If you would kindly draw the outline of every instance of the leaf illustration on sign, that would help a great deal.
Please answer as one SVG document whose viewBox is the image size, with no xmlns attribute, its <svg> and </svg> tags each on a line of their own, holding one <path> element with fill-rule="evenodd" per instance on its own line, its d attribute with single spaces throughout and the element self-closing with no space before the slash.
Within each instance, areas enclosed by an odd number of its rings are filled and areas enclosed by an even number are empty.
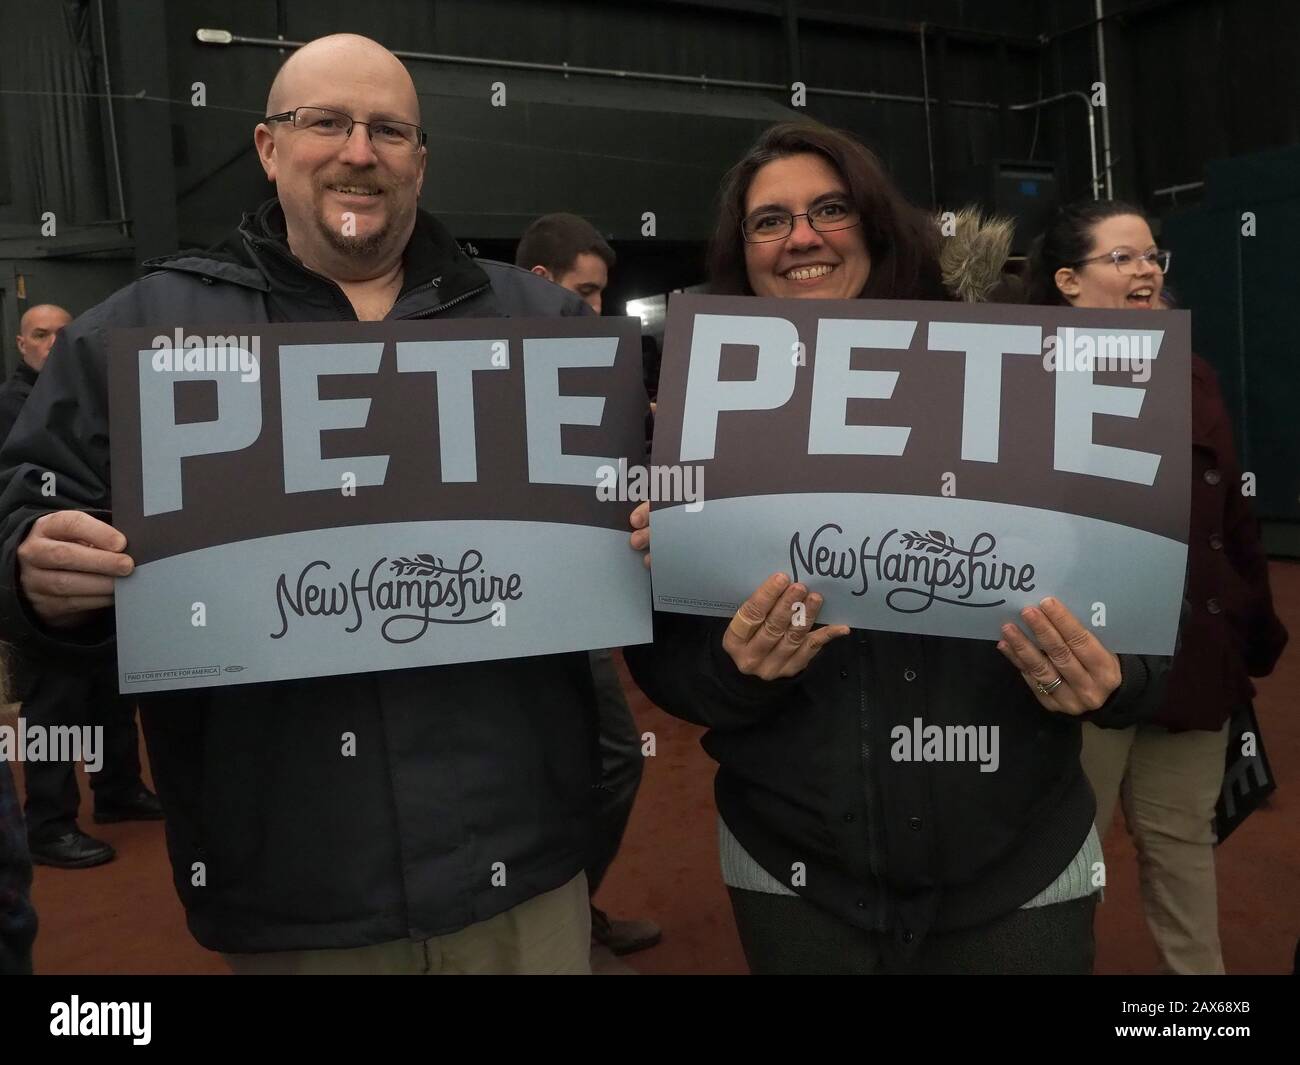
<svg viewBox="0 0 1300 1065">
<path fill-rule="evenodd" d="M 404 557 L 393 559 L 389 565 L 398 574 L 404 576 L 434 576 L 444 571 L 445 567 L 441 559 L 427 553 L 419 553 L 413 559 Z"/>
<path fill-rule="evenodd" d="M 930 529 L 926 535 L 912 530 L 901 538 L 901 542 L 906 549 L 920 549 L 930 553 L 945 554 L 953 550 L 955 546 L 955 539 L 950 535 L 936 529 Z"/>
</svg>

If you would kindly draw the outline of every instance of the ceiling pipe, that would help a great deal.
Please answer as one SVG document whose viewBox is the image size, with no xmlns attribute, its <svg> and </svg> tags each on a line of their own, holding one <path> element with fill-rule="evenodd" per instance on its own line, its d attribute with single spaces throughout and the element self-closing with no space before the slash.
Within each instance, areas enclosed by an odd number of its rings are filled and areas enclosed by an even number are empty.
<svg viewBox="0 0 1300 1065">
<path fill-rule="evenodd" d="M 389 49 L 397 58 L 461 65 L 599 77 L 625 81 L 645 81 L 685 85 L 705 88 L 714 87 L 787 93 L 791 90 L 787 84 L 711 77 L 703 74 L 697 76 L 514 60 Z M 204 28 L 196 31 L 196 39 L 203 43 L 218 45 L 238 44 L 279 49 L 301 47 L 309 42 L 241 36 L 226 30 Z M 805 87 L 808 94 L 886 102 L 928 103 L 924 96 L 814 87 Z M 983 110 L 998 110 L 998 104 L 990 101 L 952 100 L 950 105 Z"/>
<path fill-rule="evenodd" d="M 1009 105 L 1008 110 L 1015 111 L 1030 110 L 1054 102 L 1070 98 L 1080 99 L 1086 107 L 1090 150 L 1091 183 L 1094 201 L 1100 199 L 1101 181 L 1098 168 L 1098 158 L 1094 106 L 1089 95 L 1079 90 L 1072 90 L 1023 104 Z"/>
<path fill-rule="evenodd" d="M 625 81 L 642 81 L 687 85 L 703 88 L 715 87 L 787 93 L 790 87 L 785 84 L 662 73 L 490 58 L 390 49 L 397 58 L 460 65 L 531 71 L 607 78 Z M 1093 199 L 1100 198 L 1100 189 L 1094 109 L 1089 95 L 1077 89 L 1026 103 L 1007 105 L 1010 111 L 1030 110 L 1060 100 L 1073 97 L 1081 99 L 1087 108 Z M 236 44 L 281 49 L 301 47 L 309 42 L 238 35 L 223 29 L 201 28 L 196 31 L 196 39 L 202 43 L 221 46 Z M 922 104 L 928 110 L 930 102 L 927 73 L 924 96 L 806 86 L 807 94 L 874 101 Z M 994 111 L 1002 109 L 998 103 L 990 101 L 948 100 L 948 106 Z"/>
<path fill-rule="evenodd" d="M 1105 104 L 1102 108 L 1102 139 L 1106 195 L 1107 199 L 1114 199 L 1113 189 L 1111 145 L 1109 118 L 1109 91 L 1106 86 L 1107 72 L 1105 50 L 1103 0 L 1095 0 L 1096 36 L 1098 59 L 1099 80 L 1103 88 Z"/>
</svg>

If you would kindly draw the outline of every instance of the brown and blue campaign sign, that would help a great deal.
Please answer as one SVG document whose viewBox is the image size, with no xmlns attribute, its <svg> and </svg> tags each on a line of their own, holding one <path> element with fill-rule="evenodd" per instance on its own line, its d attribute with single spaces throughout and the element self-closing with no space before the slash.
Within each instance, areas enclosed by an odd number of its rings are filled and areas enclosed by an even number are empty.
<svg viewBox="0 0 1300 1065">
<path fill-rule="evenodd" d="M 628 541 L 629 503 L 600 502 L 596 492 L 599 468 L 641 458 L 646 407 L 636 318 L 570 318 L 338 323 L 116 331 L 110 382 L 114 524 L 124 533 L 137 569 L 116 585 L 120 686 L 126 692 L 242 683 L 563 652 L 644 642 L 651 638 L 648 575 Z"/>
<path fill-rule="evenodd" d="M 1023 606 L 1055 595 L 1114 652 L 1172 654 L 1183 595 L 1190 494 L 1190 365 L 1189 314 L 895 301 L 822 301 L 676 295 L 670 302 L 652 465 L 692 472 L 704 503 L 652 502 L 653 584 L 657 609 L 728 617 L 772 572 L 783 571 L 826 598 L 818 621 L 866 628 L 992 640 Z"/>
</svg>

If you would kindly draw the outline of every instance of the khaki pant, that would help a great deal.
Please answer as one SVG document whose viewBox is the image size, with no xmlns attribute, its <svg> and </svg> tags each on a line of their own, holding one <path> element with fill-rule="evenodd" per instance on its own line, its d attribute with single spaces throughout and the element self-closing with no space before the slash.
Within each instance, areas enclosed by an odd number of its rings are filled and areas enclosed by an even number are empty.
<svg viewBox="0 0 1300 1065">
<path fill-rule="evenodd" d="M 1212 821 L 1221 786 L 1229 726 L 1215 732 L 1192 730 L 1175 734 L 1154 725 L 1115 730 L 1083 724 L 1082 765 L 1097 798 L 1097 830 L 1104 841 L 1119 797 L 1128 829 L 1137 847 L 1141 890 L 1147 920 L 1167 972 L 1186 974 L 1222 974 L 1224 970 L 1219 935 Z"/>
<path fill-rule="evenodd" d="M 590 913 L 585 872 L 561 887 L 532 898 L 503 913 L 453 933 L 424 940 L 403 940 L 357 948 L 224 955 L 234 972 L 241 975 L 404 974 L 557 974 L 590 975 Z"/>
</svg>

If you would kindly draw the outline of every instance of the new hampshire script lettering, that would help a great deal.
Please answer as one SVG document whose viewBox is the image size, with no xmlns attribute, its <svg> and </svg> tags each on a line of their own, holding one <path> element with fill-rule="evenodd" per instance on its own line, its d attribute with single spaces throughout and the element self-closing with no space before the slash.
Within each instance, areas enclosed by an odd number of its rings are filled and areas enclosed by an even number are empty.
<svg viewBox="0 0 1300 1065">
<path fill-rule="evenodd" d="M 851 583 L 853 596 L 866 596 L 873 582 L 893 586 L 883 598 L 886 605 L 899 613 L 916 614 L 928 609 L 936 602 L 969 607 L 995 607 L 1006 602 L 1005 596 L 988 599 L 987 594 L 1007 591 L 1030 592 L 1034 590 L 1034 566 L 998 559 L 996 538 L 989 532 L 979 532 L 967 547 L 961 548 L 952 536 L 938 530 L 901 532 L 897 527 L 881 536 L 874 551 L 869 549 L 873 536 L 865 535 L 856 544 L 840 525 L 827 521 L 808 536 L 796 530 L 790 539 L 789 554 L 794 581 L 811 575 Z"/>
<path fill-rule="evenodd" d="M 420 639 L 434 624 L 478 624 L 501 616 L 501 604 L 522 599 L 522 575 L 512 572 L 503 576 L 487 572 L 481 551 L 469 547 L 455 565 L 448 565 L 439 557 L 426 553 L 392 559 L 381 557 L 366 571 L 357 566 L 348 580 L 330 580 L 330 563 L 317 559 L 302 567 L 291 589 L 288 573 L 281 573 L 276 584 L 276 601 L 281 623 L 279 631 L 271 634 L 272 639 L 281 639 L 288 631 L 292 617 L 350 617 L 346 633 L 358 633 L 368 615 L 388 614 L 380 627 L 381 636 L 390 643 L 405 644 Z"/>
</svg>

